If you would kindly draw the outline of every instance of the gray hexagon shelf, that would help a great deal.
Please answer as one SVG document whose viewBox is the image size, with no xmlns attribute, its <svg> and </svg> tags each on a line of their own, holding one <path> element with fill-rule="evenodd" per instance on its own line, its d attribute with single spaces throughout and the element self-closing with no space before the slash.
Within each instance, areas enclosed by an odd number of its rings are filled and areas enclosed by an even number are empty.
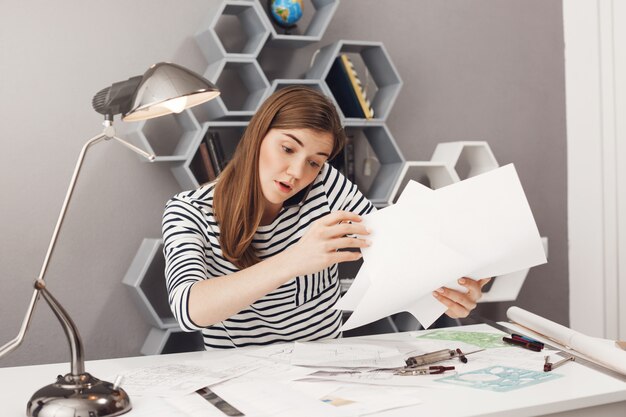
<svg viewBox="0 0 626 417">
<path fill-rule="evenodd" d="M 409 181 L 413 180 L 423 184 L 433 189 L 440 188 L 459 181 L 459 177 L 453 167 L 444 163 L 428 161 L 406 161 L 403 166 L 398 180 L 393 189 L 389 203 L 392 204 L 396 203 L 399 197 Z"/>
<path fill-rule="evenodd" d="M 150 355 L 187 352 L 192 351 L 200 351 L 204 350 L 204 346 L 202 336 L 200 332 L 185 332 L 178 328 L 170 328 L 164 329 L 152 328 L 147 337 L 140 351 L 142 355 Z"/>
<path fill-rule="evenodd" d="M 245 58 L 229 58 L 210 64 L 203 75 L 216 85 L 222 92 L 220 96 L 208 102 L 195 107 L 192 110 L 200 122 L 224 118 L 250 119 L 265 97 L 270 86 L 265 74 L 255 59 Z M 228 85 L 235 85 L 240 88 L 228 88 Z"/>
<path fill-rule="evenodd" d="M 340 40 L 320 49 L 311 67 L 306 74 L 306 79 L 319 79 L 325 83 L 335 59 L 342 54 L 358 54 L 362 60 L 365 68 L 369 73 L 377 88 L 374 94 L 368 94 L 369 101 L 374 111 L 374 118 L 369 120 L 349 117 L 345 117 L 335 98 L 333 98 L 337 107 L 347 124 L 365 123 L 376 123 L 386 120 L 402 86 L 402 81 L 383 44 L 379 42 L 353 41 Z"/>
<path fill-rule="evenodd" d="M 141 244 L 122 282 L 130 288 L 132 295 L 145 318 L 149 323 L 161 329 L 178 328 L 178 324 L 171 311 L 169 306 L 165 278 L 165 261 L 163 251 L 163 239 L 153 239 L 145 238 Z"/>
<path fill-rule="evenodd" d="M 142 121 L 135 123 L 126 134 L 129 139 L 147 152 L 152 153 L 156 155 L 155 162 L 169 162 L 184 161 L 193 148 L 199 137 L 202 137 L 201 127 L 191 110 L 186 110 L 180 113 Z"/>
<path fill-rule="evenodd" d="M 481 141 L 459 141 L 457 142 L 448 142 L 438 144 L 431 158 L 431 161 L 443 163 L 453 167 L 461 180 L 498 168 L 499 165 L 487 142 Z"/>
<path fill-rule="evenodd" d="M 264 16 L 270 31 L 270 39 L 269 43 L 273 46 L 292 48 L 299 48 L 321 40 L 328 26 L 334 15 L 339 4 L 339 0 L 311 0 L 309 5 L 313 7 L 313 13 L 308 7 L 303 10 L 303 14 L 302 23 L 298 24 L 304 27 L 301 33 L 286 33 L 285 29 L 278 26 L 269 15 L 269 11 L 265 8 Z M 308 14 L 311 19 L 305 19 Z M 263 4 L 268 2 L 263 0 Z"/>
<path fill-rule="evenodd" d="M 366 197 L 374 204 L 379 207 L 383 207 L 387 205 L 390 200 L 391 193 L 400 175 L 404 162 L 404 158 L 393 137 L 385 124 L 381 123 L 377 125 L 359 126 L 346 126 L 346 132 L 348 136 L 355 136 L 360 133 L 362 133 L 375 154 L 379 164 L 377 172 L 373 173 L 373 180 L 369 188 L 365 193 Z"/>
<path fill-rule="evenodd" d="M 172 167 L 172 171 L 176 179 L 183 190 L 189 190 L 197 188 L 201 185 L 197 178 L 206 176 L 206 173 L 199 173 L 195 170 L 204 169 L 203 165 L 196 162 L 200 157 L 198 148 L 205 137 L 207 132 L 217 133 L 226 160 L 230 160 L 240 139 L 248 124 L 248 121 L 210 121 L 202 124 L 202 134 L 195 144 L 195 152 L 190 153 L 185 161 Z"/>
<path fill-rule="evenodd" d="M 202 25 L 203 29 L 196 34 L 196 41 L 207 62 L 212 63 L 225 58 L 241 57 L 246 58 L 256 58 L 269 36 L 270 32 L 265 14 L 258 3 L 244 0 L 229 0 L 225 1 L 212 1 L 207 3 L 210 8 L 207 21 Z"/>
<path fill-rule="evenodd" d="M 320 80 L 306 79 L 274 79 L 272 82 L 267 94 L 267 98 L 268 97 L 275 92 L 281 89 L 289 86 L 300 85 L 312 88 L 330 97 L 330 93 L 326 87 Z"/>
</svg>

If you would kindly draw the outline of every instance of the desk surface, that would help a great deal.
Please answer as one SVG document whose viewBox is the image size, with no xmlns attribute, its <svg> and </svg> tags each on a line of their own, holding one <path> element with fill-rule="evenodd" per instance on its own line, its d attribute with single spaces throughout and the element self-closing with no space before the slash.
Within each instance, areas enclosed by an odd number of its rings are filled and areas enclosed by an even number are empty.
<svg viewBox="0 0 626 417">
<path fill-rule="evenodd" d="M 516 417 L 555 414 L 560 415 L 619 415 L 626 416 L 626 377 L 605 372 L 599 368 L 577 363 L 571 363 L 558 369 L 564 377 L 514 391 L 500 393 L 461 387 L 443 389 L 429 388 L 415 388 L 417 394 L 423 403 L 415 406 L 386 411 L 378 415 L 391 416 L 420 415 L 431 416 L 499 416 Z M 0 368 L 0 398 L 3 416 L 25 416 L 26 404 L 33 392 L 53 381 L 57 374 L 65 374 L 70 370 L 67 363 L 5 368 Z M 191 360 L 202 361 L 208 358 L 214 359 L 235 352 L 231 350 L 134 357 L 92 361 L 86 362 L 86 370 L 96 377 L 103 378 L 133 368 Z M 131 398 L 134 409 L 126 415 L 131 417 L 145 407 L 146 398 Z M 408 334 L 386 334 L 372 337 L 390 340 L 400 339 Z M 355 343 L 365 338 L 351 338 Z"/>
</svg>

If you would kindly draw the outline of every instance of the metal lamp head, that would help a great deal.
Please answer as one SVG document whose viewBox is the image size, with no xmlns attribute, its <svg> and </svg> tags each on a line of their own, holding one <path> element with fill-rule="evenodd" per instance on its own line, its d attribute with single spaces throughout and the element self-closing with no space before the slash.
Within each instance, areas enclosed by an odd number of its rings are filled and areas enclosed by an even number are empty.
<svg viewBox="0 0 626 417">
<path fill-rule="evenodd" d="M 150 67 L 144 74 L 140 83 L 135 92 L 129 112 L 124 113 L 122 119 L 126 121 L 135 121 L 149 119 L 173 113 L 179 113 L 188 108 L 205 102 L 217 97 L 220 93 L 217 87 L 203 77 L 181 66 L 170 63 L 159 63 Z"/>
<path fill-rule="evenodd" d="M 162 62 L 153 65 L 141 76 L 132 77 L 124 81 L 117 82 L 99 91 L 92 99 L 92 107 L 99 113 L 105 115 L 105 119 L 111 121 L 115 115 L 122 114 L 123 121 L 137 121 L 149 119 L 173 113 L 178 113 L 193 106 L 201 104 L 219 96 L 220 92 L 216 86 L 197 73 L 176 64 Z"/>
</svg>

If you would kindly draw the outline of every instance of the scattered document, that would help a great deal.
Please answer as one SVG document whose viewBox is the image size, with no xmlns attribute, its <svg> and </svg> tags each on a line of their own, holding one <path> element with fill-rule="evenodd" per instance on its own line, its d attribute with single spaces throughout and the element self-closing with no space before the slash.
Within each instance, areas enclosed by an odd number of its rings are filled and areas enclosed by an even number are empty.
<svg viewBox="0 0 626 417">
<path fill-rule="evenodd" d="M 422 401 L 416 396 L 416 392 L 412 390 L 395 387 L 382 387 L 354 386 L 348 385 L 330 392 L 319 399 L 325 403 L 335 407 L 347 416 L 359 416 L 420 404 Z"/>
<path fill-rule="evenodd" d="M 122 386 L 131 396 L 159 396 L 166 397 L 186 395 L 206 386 L 230 379 L 251 371 L 260 365 L 252 358 L 240 355 L 232 355 L 220 360 L 209 360 L 201 365 L 194 363 L 176 363 L 145 367 L 127 371 L 122 374 Z"/>
<path fill-rule="evenodd" d="M 364 262 L 351 287 L 334 308 L 354 311 L 342 329 L 349 330 L 401 311 L 409 311 L 427 329 L 447 308 L 432 296 L 431 292 L 442 286 L 459 289 L 457 279 L 464 276 L 479 278 L 498 276 L 532 267 L 546 262 L 545 252 L 531 211 L 513 165 L 508 165 L 439 189 L 433 190 L 414 181 L 409 182 L 396 204 L 363 217 L 363 222 L 372 232 L 366 237 L 372 241 L 372 246 L 362 249 Z"/>
<path fill-rule="evenodd" d="M 393 368 L 405 366 L 405 362 L 403 357 L 397 348 L 372 345 L 368 344 L 326 343 L 304 342 L 296 342 L 291 359 L 292 365 L 323 367 L 331 367 L 354 368 L 360 367 L 373 368 Z"/>
<path fill-rule="evenodd" d="M 335 410 L 332 406 L 324 403 L 318 399 L 301 392 L 284 383 L 267 380 L 262 383 L 255 381 L 233 380 L 211 387 L 215 393 L 242 412 L 246 416 L 301 417 L 326 417 L 341 416 L 340 412 Z"/>
</svg>

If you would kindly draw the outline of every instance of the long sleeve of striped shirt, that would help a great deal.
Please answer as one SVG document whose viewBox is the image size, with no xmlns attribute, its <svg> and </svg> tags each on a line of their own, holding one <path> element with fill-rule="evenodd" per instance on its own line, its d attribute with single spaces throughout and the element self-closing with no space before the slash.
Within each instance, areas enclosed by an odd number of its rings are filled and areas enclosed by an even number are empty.
<svg viewBox="0 0 626 417">
<path fill-rule="evenodd" d="M 224 348 L 300 340 L 314 340 L 340 336 L 341 312 L 331 308 L 339 298 L 339 285 L 336 265 L 314 273 L 295 277 L 228 319 L 205 328 L 196 325 L 189 317 L 188 303 L 191 286 L 197 281 L 230 274 L 239 270 L 224 258 L 219 243 L 219 226 L 213 215 L 213 200 L 214 184 L 209 184 L 195 190 L 181 193 L 175 196 L 167 203 L 163 219 L 163 230 L 166 282 L 170 307 L 181 328 L 186 331 L 202 330 L 205 348 Z M 302 204 L 283 208 L 271 224 L 260 226 L 255 234 L 252 244 L 260 258 L 264 259 L 281 252 L 297 242 L 313 222 L 333 211 L 344 210 L 362 215 L 375 211 L 374 207 L 357 188 L 334 168 L 325 164 L 314 182 L 310 192 Z"/>
</svg>

